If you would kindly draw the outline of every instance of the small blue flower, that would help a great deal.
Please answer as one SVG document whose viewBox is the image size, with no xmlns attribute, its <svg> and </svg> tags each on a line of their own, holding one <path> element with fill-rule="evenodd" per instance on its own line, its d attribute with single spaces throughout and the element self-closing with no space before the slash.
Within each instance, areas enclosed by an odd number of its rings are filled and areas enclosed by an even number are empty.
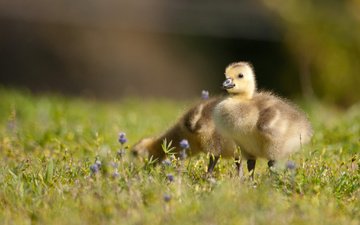
<svg viewBox="0 0 360 225">
<path fill-rule="evenodd" d="M 170 202 L 171 198 L 171 195 L 167 194 L 165 194 L 164 193 L 163 198 L 165 202 Z"/>
<path fill-rule="evenodd" d="M 209 92 L 205 90 L 202 90 L 201 94 L 201 98 L 204 100 L 207 100 L 209 97 Z"/>
<path fill-rule="evenodd" d="M 90 167 L 90 170 L 92 174 L 95 174 L 100 171 L 98 170 L 100 169 L 98 165 L 99 164 L 94 163 L 96 164 L 92 164 Z"/>
<path fill-rule="evenodd" d="M 166 159 L 162 161 L 162 165 L 167 166 L 171 166 L 171 161 L 168 159 Z"/>
<path fill-rule="evenodd" d="M 167 174 L 166 177 L 169 182 L 173 182 L 174 180 L 174 176 L 171 174 Z"/>
<path fill-rule="evenodd" d="M 124 132 L 120 132 L 122 133 L 119 133 L 119 140 L 118 138 L 119 143 L 123 145 L 124 144 L 127 142 L 126 134 Z"/>
<path fill-rule="evenodd" d="M 115 170 L 112 175 L 113 178 L 116 178 L 120 176 L 119 172 L 116 170 Z"/>
<path fill-rule="evenodd" d="M 287 161 L 286 166 L 286 168 L 290 170 L 294 170 L 296 167 L 296 166 L 295 162 L 291 161 Z"/>
<path fill-rule="evenodd" d="M 184 149 L 188 149 L 190 146 L 188 140 L 184 139 L 179 142 L 181 143 L 179 143 L 181 148 Z"/>
<path fill-rule="evenodd" d="M 101 168 L 102 163 L 101 162 L 101 161 L 97 159 L 95 162 L 95 164 L 99 167 L 97 168 Z"/>
</svg>

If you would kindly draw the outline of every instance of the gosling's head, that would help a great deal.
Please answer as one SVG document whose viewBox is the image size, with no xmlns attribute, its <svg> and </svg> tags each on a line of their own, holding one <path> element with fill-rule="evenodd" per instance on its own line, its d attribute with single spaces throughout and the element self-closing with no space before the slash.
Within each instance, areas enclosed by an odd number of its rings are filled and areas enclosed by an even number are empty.
<svg viewBox="0 0 360 225">
<path fill-rule="evenodd" d="M 253 68 L 251 64 L 246 62 L 237 62 L 231 64 L 226 68 L 225 73 L 226 80 L 223 83 L 223 88 L 227 90 L 228 93 L 236 95 L 239 95 L 246 98 L 252 98 L 252 97 L 256 90 L 256 83 L 255 76 Z"/>
<path fill-rule="evenodd" d="M 154 138 L 150 137 L 148 138 L 144 138 L 142 139 L 132 147 L 131 152 L 133 156 L 148 157 L 149 154 L 152 150 L 154 142 Z"/>
</svg>

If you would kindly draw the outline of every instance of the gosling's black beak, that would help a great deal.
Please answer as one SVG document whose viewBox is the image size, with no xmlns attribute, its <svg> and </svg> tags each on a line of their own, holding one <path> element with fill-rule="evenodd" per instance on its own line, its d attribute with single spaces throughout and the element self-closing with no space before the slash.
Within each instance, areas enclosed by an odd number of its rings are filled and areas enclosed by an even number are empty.
<svg viewBox="0 0 360 225">
<path fill-rule="evenodd" d="M 234 81 L 230 78 L 226 79 L 223 83 L 222 87 L 224 88 L 222 89 L 230 89 L 234 87 L 236 85 L 232 82 Z"/>
</svg>

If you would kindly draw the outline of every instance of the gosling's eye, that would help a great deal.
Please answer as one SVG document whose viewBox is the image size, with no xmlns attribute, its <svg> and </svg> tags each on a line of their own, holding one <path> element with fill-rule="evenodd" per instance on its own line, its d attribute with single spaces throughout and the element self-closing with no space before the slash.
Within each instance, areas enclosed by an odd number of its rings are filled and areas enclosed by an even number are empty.
<svg viewBox="0 0 360 225">
<path fill-rule="evenodd" d="M 238 76 L 238 78 L 243 78 L 244 76 L 244 75 L 240 73 Z"/>
</svg>

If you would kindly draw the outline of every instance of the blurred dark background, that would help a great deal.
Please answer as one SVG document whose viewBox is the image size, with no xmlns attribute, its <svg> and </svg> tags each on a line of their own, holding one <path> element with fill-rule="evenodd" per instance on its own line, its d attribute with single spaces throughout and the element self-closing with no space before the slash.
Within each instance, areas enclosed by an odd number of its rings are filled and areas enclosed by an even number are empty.
<svg viewBox="0 0 360 225">
<path fill-rule="evenodd" d="M 176 98 L 192 98 L 199 95 L 202 89 L 206 89 L 213 93 L 219 93 L 225 67 L 231 62 L 243 60 L 252 62 L 255 68 L 260 88 L 273 90 L 279 94 L 291 97 L 298 96 L 318 99 L 346 106 L 359 101 L 360 93 L 357 89 L 360 84 L 360 0 L 329 1 L 293 0 L 265 0 L 185 1 L 166 0 L 102 0 L 52 1 L 40 0 L 24 1 L 16 0 L 0 1 L 0 86 L 27 88 L 36 93 L 53 92 L 68 95 L 78 95 L 103 99 L 116 99 L 126 96 L 167 97 Z"/>
</svg>

